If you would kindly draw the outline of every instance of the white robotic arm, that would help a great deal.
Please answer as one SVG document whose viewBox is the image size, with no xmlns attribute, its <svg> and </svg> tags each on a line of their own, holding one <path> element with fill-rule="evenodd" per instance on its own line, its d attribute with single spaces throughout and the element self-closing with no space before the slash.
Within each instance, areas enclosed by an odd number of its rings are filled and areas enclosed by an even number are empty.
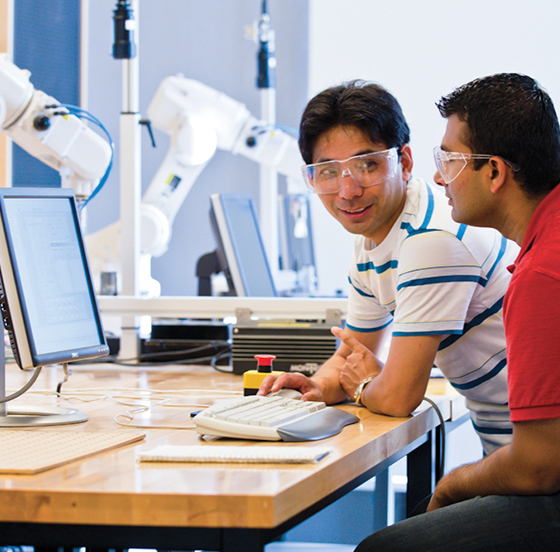
<svg viewBox="0 0 560 552">
<path fill-rule="evenodd" d="M 60 106 L 59 102 L 41 91 L 35 89 L 29 80 L 30 72 L 21 69 L 9 61 L 5 55 L 0 55 L 0 129 L 11 139 L 30 154 L 59 172 L 63 187 L 73 187 L 79 200 L 87 199 L 104 174 L 110 162 L 112 153 L 109 143 L 83 123 L 79 118 Z"/>
<path fill-rule="evenodd" d="M 268 128 L 266 124 L 252 116 L 245 106 L 222 93 L 197 81 L 174 75 L 162 81 L 148 109 L 148 115 L 153 126 L 171 135 L 171 143 L 169 152 L 153 179 L 142 200 L 142 253 L 157 257 L 166 251 L 171 235 L 171 226 L 178 210 L 199 174 L 214 154 L 215 150 L 219 149 L 242 155 L 256 162 L 275 169 L 280 173 L 302 182 L 299 168 L 302 162 L 295 138 L 280 130 Z"/>
<path fill-rule="evenodd" d="M 301 191 L 303 186 L 300 170 L 302 162 L 296 139 L 283 131 L 269 128 L 266 124 L 252 116 L 245 106 L 222 93 L 197 81 L 177 76 L 164 78 L 147 110 L 152 125 L 171 136 L 170 149 L 142 198 L 140 215 L 141 223 L 140 294 L 147 296 L 158 296 L 160 292 L 159 283 L 151 278 L 151 258 L 160 256 L 166 252 L 171 239 L 172 225 L 177 212 L 200 173 L 218 149 L 242 155 L 256 162 L 273 168 L 296 184 L 291 184 L 291 189 Z M 101 272 L 120 272 L 119 262 L 120 232 L 119 221 L 93 234 L 85 236 L 95 281 L 101 281 Z"/>
</svg>

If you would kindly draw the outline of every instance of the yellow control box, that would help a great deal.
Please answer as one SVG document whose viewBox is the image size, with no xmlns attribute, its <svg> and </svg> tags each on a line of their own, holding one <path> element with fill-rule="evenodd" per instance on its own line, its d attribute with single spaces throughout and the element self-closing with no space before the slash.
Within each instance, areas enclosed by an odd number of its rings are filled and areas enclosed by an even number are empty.
<svg viewBox="0 0 560 552">
<path fill-rule="evenodd" d="M 273 371 L 266 373 L 262 372 L 258 372 L 258 370 L 249 370 L 243 374 L 243 381 L 244 395 L 255 395 L 258 391 L 262 382 L 266 376 L 272 374 L 277 376 L 286 373 L 281 371 Z"/>
<path fill-rule="evenodd" d="M 243 375 L 243 381 L 244 395 L 255 395 L 260 387 L 265 377 L 269 375 L 280 375 L 285 372 L 279 371 L 272 371 L 272 362 L 276 357 L 272 355 L 266 355 L 255 355 L 257 362 L 257 370 L 248 370 Z"/>
</svg>

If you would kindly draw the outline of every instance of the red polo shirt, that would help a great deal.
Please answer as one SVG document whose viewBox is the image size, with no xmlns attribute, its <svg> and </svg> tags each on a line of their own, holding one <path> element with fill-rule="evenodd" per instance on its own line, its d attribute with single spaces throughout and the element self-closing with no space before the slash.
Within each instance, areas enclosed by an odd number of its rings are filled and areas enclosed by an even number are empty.
<svg viewBox="0 0 560 552">
<path fill-rule="evenodd" d="M 513 275 L 504 300 L 503 310 L 507 347 L 509 404 L 512 422 L 560 417 L 560 184 L 539 204 L 532 217 L 519 254 L 514 264 L 509 268 Z"/>
</svg>

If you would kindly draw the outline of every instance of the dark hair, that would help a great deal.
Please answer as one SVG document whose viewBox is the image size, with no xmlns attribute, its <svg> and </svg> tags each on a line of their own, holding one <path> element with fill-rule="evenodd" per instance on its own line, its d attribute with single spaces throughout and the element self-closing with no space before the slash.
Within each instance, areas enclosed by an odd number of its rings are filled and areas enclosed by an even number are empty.
<svg viewBox="0 0 560 552">
<path fill-rule="evenodd" d="M 397 99 L 380 85 L 359 80 L 353 80 L 324 90 L 309 101 L 302 116 L 299 134 L 299 149 L 306 164 L 312 163 L 313 150 L 319 137 L 332 128 L 339 126 L 354 126 L 366 134 L 373 143 L 383 143 L 389 148 L 402 146 L 410 141 L 410 131 Z"/>
<path fill-rule="evenodd" d="M 514 176 L 528 197 L 541 197 L 551 191 L 560 181 L 560 129 L 556 112 L 552 100 L 545 90 L 531 77 L 513 73 L 502 73 L 475 80 L 460 87 L 441 99 L 436 105 L 444 118 L 456 115 L 467 124 L 468 132 L 461 137 L 461 141 L 475 153 L 499 156 L 517 165 L 520 169 Z M 477 170 L 484 163 L 478 163 Z"/>
</svg>

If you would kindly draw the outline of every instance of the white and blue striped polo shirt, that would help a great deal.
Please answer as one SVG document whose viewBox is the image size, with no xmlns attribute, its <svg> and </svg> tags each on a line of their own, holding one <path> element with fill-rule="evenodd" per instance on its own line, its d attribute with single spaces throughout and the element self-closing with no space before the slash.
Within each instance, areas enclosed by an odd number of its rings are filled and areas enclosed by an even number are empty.
<svg viewBox="0 0 560 552">
<path fill-rule="evenodd" d="M 442 193 L 416 178 L 408 182 L 406 203 L 399 219 L 383 242 L 377 246 L 371 240 L 357 236 L 349 278 L 350 282 L 347 327 L 358 332 L 369 332 L 379 330 L 393 323 L 393 336 L 444 335 L 434 363 L 442 371 L 453 387 L 466 397 L 475 429 L 479 435 L 486 454 L 511 441 L 512 428 L 509 419 L 505 336 L 503 327 L 502 302 L 511 276 L 506 267 L 514 261 L 519 248 L 492 229 L 470 227 L 453 221 L 447 199 Z"/>
</svg>

